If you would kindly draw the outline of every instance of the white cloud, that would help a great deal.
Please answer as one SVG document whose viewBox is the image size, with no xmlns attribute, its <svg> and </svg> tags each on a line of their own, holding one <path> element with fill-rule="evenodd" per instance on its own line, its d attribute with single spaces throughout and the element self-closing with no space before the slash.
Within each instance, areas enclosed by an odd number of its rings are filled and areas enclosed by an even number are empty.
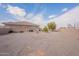
<svg viewBox="0 0 79 59">
<path fill-rule="evenodd" d="M 36 24 L 40 25 L 41 28 L 43 28 L 46 23 L 46 20 L 45 22 L 42 14 L 38 14 L 32 18 L 31 21 L 32 22 Z"/>
<path fill-rule="evenodd" d="M 31 13 L 28 14 L 26 12 L 28 11 L 25 11 L 24 9 L 18 7 L 14 7 L 14 6 L 8 5 L 8 6 L 6 10 L 8 11 L 10 14 L 14 15 L 14 16 L 17 20 L 16 21 L 28 21 L 40 25 L 40 27 L 43 27 L 45 25 L 45 22 L 43 18 L 43 13 L 41 12 L 34 16 L 34 14 Z M 28 20 L 28 18 L 31 18 L 31 19 Z M 25 17 L 26 16 L 26 17 Z M 33 17 L 32 16 L 33 16 Z M 32 18 L 31 17 L 32 17 Z"/>
<path fill-rule="evenodd" d="M 68 8 L 63 8 L 62 11 L 64 12 L 68 10 Z"/>
<path fill-rule="evenodd" d="M 8 8 L 7 6 L 6 10 L 13 15 L 23 17 L 27 14 L 24 9 L 17 7 L 13 7 L 15 6 L 8 5 Z"/>
<path fill-rule="evenodd" d="M 8 12 L 9 13 L 13 15 L 13 16 L 16 20 L 17 21 L 26 21 L 25 15 L 26 17 L 27 13 L 28 12 L 24 11 L 26 10 L 19 7 L 10 5 L 7 5 L 6 9 Z"/>
<path fill-rule="evenodd" d="M 79 24 L 79 6 L 76 7 L 69 11 L 61 15 L 60 16 L 53 19 L 50 19 L 49 22 L 52 21 L 56 22 L 57 26 L 57 28 L 62 27 L 67 27 L 68 24 L 71 24 L 73 26 L 75 24 Z"/>
<path fill-rule="evenodd" d="M 16 20 L 14 19 L 2 19 L 4 20 L 0 20 L 0 23 L 7 22 L 16 22 Z"/>
<path fill-rule="evenodd" d="M 52 18 L 56 17 L 56 15 L 51 15 L 47 18 Z"/>
<path fill-rule="evenodd" d="M 29 13 L 26 18 L 30 18 L 34 16 L 34 14 L 30 13 Z"/>
</svg>

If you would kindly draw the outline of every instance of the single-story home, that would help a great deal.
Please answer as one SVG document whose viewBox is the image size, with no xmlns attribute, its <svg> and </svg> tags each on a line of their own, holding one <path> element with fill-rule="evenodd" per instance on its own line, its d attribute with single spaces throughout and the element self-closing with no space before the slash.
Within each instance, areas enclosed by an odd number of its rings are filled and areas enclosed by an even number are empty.
<svg viewBox="0 0 79 59">
<path fill-rule="evenodd" d="M 60 27 L 58 30 L 58 31 L 63 32 L 70 32 L 79 31 L 79 28 L 77 27 Z"/>
<path fill-rule="evenodd" d="M 2 24 L 5 24 L 5 26 L 10 28 L 11 29 L 10 32 L 29 32 L 40 31 L 39 25 L 31 23 L 32 22 L 20 21 L 18 22 L 6 22 Z"/>
<path fill-rule="evenodd" d="M 7 33 L 11 30 L 10 29 L 9 27 L 1 26 L 0 27 L 0 35 L 5 34 L 9 34 Z"/>
</svg>

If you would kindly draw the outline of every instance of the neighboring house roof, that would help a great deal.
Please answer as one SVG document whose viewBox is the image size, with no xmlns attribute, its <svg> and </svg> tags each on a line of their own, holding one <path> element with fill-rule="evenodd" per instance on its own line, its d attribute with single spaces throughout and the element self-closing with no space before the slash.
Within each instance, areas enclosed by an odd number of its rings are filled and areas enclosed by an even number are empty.
<svg viewBox="0 0 79 59">
<path fill-rule="evenodd" d="M 24 21 L 21 21 L 17 22 L 6 22 L 2 24 L 9 25 L 23 25 L 34 26 L 39 26 L 39 25 L 29 22 Z"/>
</svg>

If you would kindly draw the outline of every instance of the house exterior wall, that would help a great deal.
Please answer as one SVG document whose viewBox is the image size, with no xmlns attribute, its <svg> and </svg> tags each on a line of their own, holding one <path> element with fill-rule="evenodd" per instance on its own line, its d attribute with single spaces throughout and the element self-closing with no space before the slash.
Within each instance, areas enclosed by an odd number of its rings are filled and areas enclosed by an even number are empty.
<svg viewBox="0 0 79 59">
<path fill-rule="evenodd" d="M 27 31 L 30 32 L 28 31 L 33 30 L 33 32 L 41 30 L 39 28 L 34 26 L 30 26 L 30 28 L 28 25 Z"/>
<path fill-rule="evenodd" d="M 72 32 L 79 31 L 79 28 L 77 29 L 73 27 L 69 28 L 67 28 L 63 27 L 65 28 L 60 28 L 59 31 L 62 32 Z"/>
<path fill-rule="evenodd" d="M 4 28 L 0 28 L 0 35 L 4 34 L 8 34 L 8 33 L 10 30 L 10 28 L 2 27 Z"/>
<path fill-rule="evenodd" d="M 39 31 L 39 28 L 35 26 L 31 26 L 23 25 L 7 25 L 5 26 L 10 27 L 11 30 L 15 32 L 31 32 L 34 31 L 32 32 Z"/>
<path fill-rule="evenodd" d="M 6 25 L 6 26 L 10 27 L 11 31 L 18 32 L 22 32 L 26 31 L 27 27 L 26 29 L 26 26 L 22 26 L 16 25 Z"/>
</svg>

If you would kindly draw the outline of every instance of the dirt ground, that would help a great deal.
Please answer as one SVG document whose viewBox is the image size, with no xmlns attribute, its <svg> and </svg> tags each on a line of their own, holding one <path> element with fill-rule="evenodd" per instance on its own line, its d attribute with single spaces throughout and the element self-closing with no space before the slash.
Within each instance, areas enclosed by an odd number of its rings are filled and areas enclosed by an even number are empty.
<svg viewBox="0 0 79 59">
<path fill-rule="evenodd" d="M 77 31 L 73 32 L 51 32 L 47 33 L 41 32 L 38 33 L 34 32 L 17 33 L 8 34 L 4 35 L 0 35 L 0 55 L 2 56 L 6 55 L 7 56 L 79 56 L 79 32 L 75 32 Z"/>
</svg>

